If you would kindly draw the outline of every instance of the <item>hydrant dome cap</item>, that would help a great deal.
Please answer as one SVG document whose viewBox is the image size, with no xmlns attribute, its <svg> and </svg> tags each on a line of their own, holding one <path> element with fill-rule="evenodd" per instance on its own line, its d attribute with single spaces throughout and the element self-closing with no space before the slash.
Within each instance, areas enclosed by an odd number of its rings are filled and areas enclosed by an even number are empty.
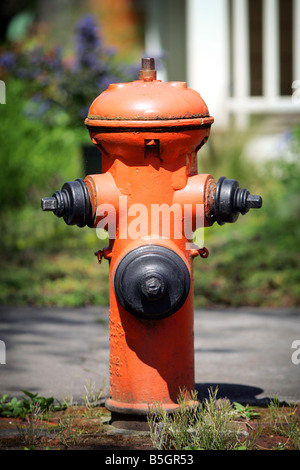
<svg viewBox="0 0 300 470">
<path fill-rule="evenodd" d="M 212 124 L 213 118 L 209 116 L 209 111 L 204 101 L 198 92 L 188 87 L 185 82 L 163 82 L 159 80 L 155 80 L 147 82 L 142 80 L 137 80 L 132 82 L 112 84 L 94 100 L 90 107 L 88 116 L 85 122 L 87 126 L 97 126 L 108 125 L 112 121 L 154 121 L 191 120 L 201 120 L 198 124 L 202 125 L 207 124 Z"/>
</svg>

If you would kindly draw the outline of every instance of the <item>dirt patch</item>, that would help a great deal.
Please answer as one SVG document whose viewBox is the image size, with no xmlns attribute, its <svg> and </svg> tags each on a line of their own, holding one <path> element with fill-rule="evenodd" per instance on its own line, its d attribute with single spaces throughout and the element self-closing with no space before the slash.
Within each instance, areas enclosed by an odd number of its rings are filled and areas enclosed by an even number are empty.
<svg viewBox="0 0 300 470">
<path fill-rule="evenodd" d="M 25 419 L 15 418 L 0 418 L 0 449 L 17 450 L 31 449 L 36 450 L 40 449 L 63 450 L 144 450 L 153 449 L 150 437 L 150 433 L 146 431 L 137 431 L 118 429 L 110 425 L 110 412 L 103 407 L 90 408 L 73 406 L 63 411 L 52 413 L 52 416 L 46 419 L 36 418 L 33 416 Z"/>
</svg>

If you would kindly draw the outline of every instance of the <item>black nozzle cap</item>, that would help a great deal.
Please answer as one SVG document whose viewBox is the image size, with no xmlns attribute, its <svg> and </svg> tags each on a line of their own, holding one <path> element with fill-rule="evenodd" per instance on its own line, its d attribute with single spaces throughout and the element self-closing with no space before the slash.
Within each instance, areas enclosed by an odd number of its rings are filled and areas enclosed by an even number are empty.
<svg viewBox="0 0 300 470">
<path fill-rule="evenodd" d="M 154 245 L 146 245 L 137 248 L 128 253 L 122 258 L 117 267 L 114 278 L 114 288 L 117 299 L 124 309 L 139 319 L 154 320 L 159 320 L 170 316 L 176 313 L 186 300 L 190 290 L 191 281 L 188 269 L 182 258 L 177 254 L 166 247 Z"/>
<path fill-rule="evenodd" d="M 70 182 L 66 182 L 63 186 L 61 191 L 56 191 L 52 197 L 46 197 L 41 199 L 41 207 L 43 211 L 52 211 L 58 217 L 62 217 L 67 225 L 78 225 L 80 228 L 91 224 L 92 218 L 92 211 L 88 191 L 84 182 L 80 177 L 74 181 Z"/>
<path fill-rule="evenodd" d="M 235 180 L 228 179 L 224 177 L 221 177 L 216 186 L 215 195 L 212 202 L 213 208 L 213 216 L 220 226 L 226 223 L 234 223 L 240 214 L 245 215 L 250 209 L 262 207 L 262 198 L 258 195 L 251 195 L 248 190 L 239 188 L 239 183 Z"/>
</svg>

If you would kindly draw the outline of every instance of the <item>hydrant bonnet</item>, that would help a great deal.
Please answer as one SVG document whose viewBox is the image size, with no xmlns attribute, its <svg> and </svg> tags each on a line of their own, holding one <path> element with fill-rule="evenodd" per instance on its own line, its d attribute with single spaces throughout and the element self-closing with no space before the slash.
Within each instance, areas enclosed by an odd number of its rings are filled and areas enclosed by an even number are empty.
<svg viewBox="0 0 300 470">
<path fill-rule="evenodd" d="M 151 80 L 147 74 L 147 79 L 142 77 L 146 76 L 140 73 L 142 79 L 127 83 L 118 83 L 109 85 L 108 89 L 99 95 L 93 102 L 90 107 L 89 113 L 85 123 L 88 127 L 116 126 L 121 127 L 133 126 L 134 127 L 139 126 L 140 121 L 148 121 L 148 127 L 161 126 L 164 120 L 167 127 L 172 124 L 189 125 L 212 125 L 213 119 L 209 114 L 208 108 L 198 92 L 187 87 L 186 82 L 162 82 L 152 78 Z"/>
</svg>

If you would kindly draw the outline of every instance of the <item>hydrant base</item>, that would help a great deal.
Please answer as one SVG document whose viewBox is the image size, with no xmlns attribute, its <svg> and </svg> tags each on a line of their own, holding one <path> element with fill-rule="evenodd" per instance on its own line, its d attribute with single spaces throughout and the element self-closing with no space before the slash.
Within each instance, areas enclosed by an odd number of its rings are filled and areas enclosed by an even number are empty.
<svg viewBox="0 0 300 470">
<path fill-rule="evenodd" d="M 149 431 L 149 426 L 147 416 L 150 410 L 155 411 L 155 405 L 151 405 L 139 404 L 134 404 L 133 405 L 120 403 L 110 398 L 106 400 L 105 406 L 111 413 L 111 419 L 110 424 L 115 427 L 121 429 L 135 430 L 142 431 Z M 169 404 L 164 406 L 160 404 L 164 409 L 167 413 L 171 414 L 176 412 L 180 408 L 179 404 L 173 403 L 175 404 Z M 189 404 L 192 408 L 196 405 L 196 401 L 190 399 Z"/>
<path fill-rule="evenodd" d="M 124 404 L 110 398 L 106 400 L 105 406 L 111 413 L 111 417 L 110 424 L 116 428 L 121 429 L 133 430 L 144 431 L 149 431 L 149 427 L 147 418 L 147 414 L 149 411 L 149 407 L 144 405 L 131 404 Z"/>
<path fill-rule="evenodd" d="M 146 414 L 140 416 L 136 415 L 122 414 L 112 412 L 111 415 L 110 425 L 118 429 L 122 429 L 136 431 L 149 431 L 149 426 Z"/>
<path fill-rule="evenodd" d="M 107 409 L 113 413 L 130 416 L 146 416 L 153 405 L 149 404 L 145 404 L 133 403 L 132 404 L 119 402 L 110 398 L 106 400 L 105 405 Z M 175 403 L 174 404 L 162 405 L 166 412 L 174 412 L 180 406 Z"/>
</svg>

